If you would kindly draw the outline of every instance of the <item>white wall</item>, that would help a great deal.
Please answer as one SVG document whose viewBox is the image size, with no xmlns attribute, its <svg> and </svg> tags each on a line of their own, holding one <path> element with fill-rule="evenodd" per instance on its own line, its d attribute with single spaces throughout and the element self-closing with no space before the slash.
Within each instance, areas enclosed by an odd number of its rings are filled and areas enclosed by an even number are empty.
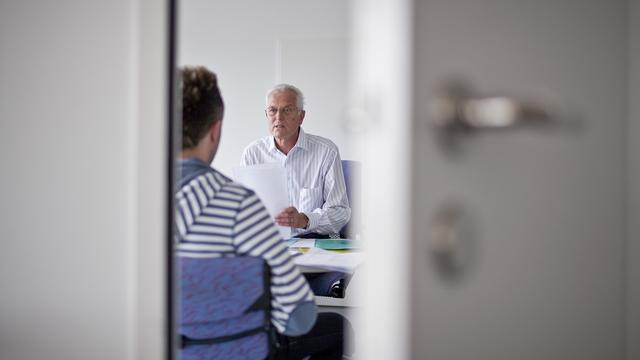
<svg viewBox="0 0 640 360">
<path fill-rule="evenodd" d="M 274 1 L 252 0 L 223 1 L 201 0 L 180 0 L 179 33 L 179 64 L 205 65 L 218 74 L 222 93 L 226 103 L 222 142 L 212 165 L 231 176 L 231 168 L 239 164 L 241 153 L 245 146 L 257 138 L 269 135 L 264 114 L 265 102 L 264 95 L 269 88 L 279 82 L 289 82 L 299 87 L 305 95 L 307 112 L 303 128 L 308 132 L 330 138 L 338 145 L 343 159 L 357 159 L 351 136 L 345 129 L 345 115 L 347 111 L 348 33 L 348 17 L 349 1 L 341 0 L 313 1 L 281 0 Z"/>
<path fill-rule="evenodd" d="M 164 62 L 164 3 L 159 1 L 101 0 L 84 1 L 4 0 L 0 3 L 0 166 L 0 236 L 3 245 L 0 257 L 0 359 L 109 359 L 162 358 L 162 329 L 164 310 L 157 305 L 165 302 L 162 285 L 165 275 L 160 271 L 145 279 L 137 278 L 147 262 L 158 264 L 166 238 L 162 221 L 166 208 L 162 188 L 166 188 L 164 165 L 152 160 L 166 155 L 164 112 L 148 110 L 164 108 L 162 73 L 156 72 Z M 147 318 L 138 317 L 137 302 L 140 283 L 149 283 L 147 297 L 156 299 L 145 304 Z M 155 234 L 156 248 L 144 253 L 138 251 L 138 234 Z M 147 329 L 145 349 L 138 347 L 137 327 Z M 155 91 L 144 93 L 145 103 L 137 103 L 150 83 L 157 85 Z M 138 191 L 140 180 L 149 180 L 148 190 Z M 140 42 L 151 52 L 141 55 Z M 155 199 L 147 203 L 138 203 L 146 197 Z M 149 122 L 151 114 L 159 115 Z"/>
<path fill-rule="evenodd" d="M 629 241 L 628 262 L 628 308 L 627 360 L 640 359 L 640 160 L 640 45 L 640 0 L 630 0 L 629 22 L 630 24 L 629 49 L 629 104 L 628 159 L 629 175 L 628 182 L 629 200 L 628 237 Z"/>
</svg>

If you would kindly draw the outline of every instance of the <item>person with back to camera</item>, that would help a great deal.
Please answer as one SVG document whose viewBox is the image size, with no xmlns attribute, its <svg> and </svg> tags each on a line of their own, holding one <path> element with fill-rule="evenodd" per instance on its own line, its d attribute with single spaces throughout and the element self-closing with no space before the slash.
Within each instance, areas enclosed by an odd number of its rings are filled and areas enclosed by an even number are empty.
<svg viewBox="0 0 640 360">
<path fill-rule="evenodd" d="M 217 76 L 203 66 L 181 68 L 182 112 L 182 149 L 176 164 L 179 181 L 183 186 L 176 191 L 176 227 L 177 253 L 179 257 L 217 258 L 223 256 L 253 256 L 263 258 L 269 265 L 271 272 L 272 312 L 271 317 L 280 346 L 275 355 L 275 359 L 299 359 L 309 356 L 313 359 L 342 359 L 344 326 L 351 327 L 342 316 L 334 313 L 318 313 L 314 298 L 307 282 L 294 264 L 276 227 L 261 201 L 254 192 L 232 181 L 209 165 L 213 160 L 220 143 L 224 104 L 217 85 Z M 224 200 L 227 213 L 223 215 L 215 211 L 216 204 Z M 202 241 L 206 234 L 211 234 L 206 241 Z M 201 241 L 190 241 L 196 236 Z"/>
</svg>

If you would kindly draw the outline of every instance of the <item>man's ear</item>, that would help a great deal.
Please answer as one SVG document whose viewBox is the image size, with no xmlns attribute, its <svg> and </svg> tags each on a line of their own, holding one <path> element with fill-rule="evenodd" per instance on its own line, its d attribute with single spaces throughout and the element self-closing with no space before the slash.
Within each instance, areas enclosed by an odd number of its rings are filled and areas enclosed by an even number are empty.
<svg viewBox="0 0 640 360">
<path fill-rule="evenodd" d="M 218 121 L 214 121 L 209 130 L 208 134 L 212 142 L 219 140 L 221 127 L 222 122 L 223 121 L 219 120 Z"/>
<path fill-rule="evenodd" d="M 306 114 L 306 111 L 304 110 L 302 110 L 300 114 L 299 125 L 301 125 L 302 124 Z"/>
</svg>

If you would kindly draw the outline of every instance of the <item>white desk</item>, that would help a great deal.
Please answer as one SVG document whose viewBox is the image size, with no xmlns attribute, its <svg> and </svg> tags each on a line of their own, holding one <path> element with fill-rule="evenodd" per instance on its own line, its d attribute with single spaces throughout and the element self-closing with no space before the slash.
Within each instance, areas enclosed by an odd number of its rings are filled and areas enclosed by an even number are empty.
<svg viewBox="0 0 640 360">
<path fill-rule="evenodd" d="M 302 273 L 312 273 L 332 271 L 336 271 L 344 265 L 351 272 L 359 266 L 362 261 L 362 253 L 354 257 L 355 254 L 350 252 L 344 253 L 345 257 L 341 257 L 341 253 L 314 248 L 314 239 L 302 239 L 306 242 L 302 247 L 306 250 L 291 250 L 294 255 L 294 260 Z M 316 296 L 316 303 L 321 307 L 354 307 L 359 306 L 357 292 L 353 291 L 358 286 L 352 286 L 358 281 L 357 270 L 352 275 L 351 279 L 346 289 L 344 298 L 338 298 L 322 296 Z M 303 256 L 309 256 L 306 261 L 301 261 Z M 340 264 L 339 268 L 335 268 L 336 264 Z M 318 264 L 325 264 L 326 261 L 326 267 Z M 330 268 L 333 264 L 334 268 Z"/>
</svg>

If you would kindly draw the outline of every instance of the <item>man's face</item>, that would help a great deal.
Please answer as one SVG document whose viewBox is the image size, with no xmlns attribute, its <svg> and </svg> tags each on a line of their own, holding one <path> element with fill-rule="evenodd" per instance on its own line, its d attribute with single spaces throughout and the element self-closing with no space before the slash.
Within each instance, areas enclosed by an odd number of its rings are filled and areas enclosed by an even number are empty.
<svg viewBox="0 0 640 360">
<path fill-rule="evenodd" d="M 305 112 L 297 108 L 295 92 L 287 91 L 273 93 L 269 98 L 266 110 L 266 114 L 268 121 L 270 132 L 277 140 L 291 141 L 297 138 L 298 130 L 304 119 Z"/>
</svg>

